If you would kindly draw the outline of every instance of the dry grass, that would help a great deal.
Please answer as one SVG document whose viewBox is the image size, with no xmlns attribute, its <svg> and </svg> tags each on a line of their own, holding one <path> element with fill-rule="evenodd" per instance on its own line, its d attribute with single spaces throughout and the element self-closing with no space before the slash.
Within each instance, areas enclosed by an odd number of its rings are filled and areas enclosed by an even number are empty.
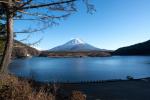
<svg viewBox="0 0 150 100">
<path fill-rule="evenodd" d="M 7 75 L 0 75 L 0 100 L 54 100 L 54 96 L 53 95 L 49 93 L 50 94 L 45 93 L 44 90 L 40 90 L 39 92 L 35 91 L 33 91 L 32 87 L 30 85 L 27 81 L 22 81 L 17 78 L 13 76 Z"/>
<path fill-rule="evenodd" d="M 4 74 L 0 74 L 0 100 L 55 100 L 55 96 L 50 92 L 46 92 L 46 89 L 38 87 L 38 91 L 32 87 L 30 83 L 26 80 L 22 80 L 16 77 L 9 75 Z M 86 95 L 79 91 L 73 91 L 71 95 L 70 96 L 68 95 L 70 99 L 67 100 L 86 100 Z M 59 94 L 58 96 L 60 96 Z"/>
<path fill-rule="evenodd" d="M 79 91 L 73 91 L 71 95 L 71 100 L 86 100 L 86 95 Z"/>
</svg>

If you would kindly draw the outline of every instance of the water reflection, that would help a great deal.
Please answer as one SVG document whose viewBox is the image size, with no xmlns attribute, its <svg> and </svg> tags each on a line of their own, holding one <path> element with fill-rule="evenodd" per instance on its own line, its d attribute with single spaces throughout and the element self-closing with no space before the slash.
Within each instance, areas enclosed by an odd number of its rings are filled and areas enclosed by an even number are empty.
<svg viewBox="0 0 150 100">
<path fill-rule="evenodd" d="M 119 79 L 125 79 L 127 75 L 128 76 L 132 76 L 135 78 L 149 77 L 150 75 L 150 57 L 146 56 L 127 56 L 123 57 L 119 56 L 116 56 L 112 57 L 105 57 L 83 58 L 45 58 L 35 57 L 28 59 L 20 59 L 16 60 L 12 63 L 11 63 L 9 68 L 10 72 L 15 74 L 19 76 L 22 76 L 32 78 L 39 81 L 55 81 L 53 80 L 62 81 L 73 81 L 92 80 L 100 80 Z"/>
</svg>

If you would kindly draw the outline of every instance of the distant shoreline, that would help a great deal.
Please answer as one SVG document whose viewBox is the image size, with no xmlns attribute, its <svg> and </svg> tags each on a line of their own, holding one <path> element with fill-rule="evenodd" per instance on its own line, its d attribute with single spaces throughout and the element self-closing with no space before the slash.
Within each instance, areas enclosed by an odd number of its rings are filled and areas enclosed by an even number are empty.
<svg viewBox="0 0 150 100">
<path fill-rule="evenodd" d="M 38 56 L 43 57 L 102 57 L 111 56 L 111 53 L 107 51 L 87 51 L 73 52 L 56 52 L 42 51 L 44 52 L 40 52 L 42 53 Z"/>
</svg>

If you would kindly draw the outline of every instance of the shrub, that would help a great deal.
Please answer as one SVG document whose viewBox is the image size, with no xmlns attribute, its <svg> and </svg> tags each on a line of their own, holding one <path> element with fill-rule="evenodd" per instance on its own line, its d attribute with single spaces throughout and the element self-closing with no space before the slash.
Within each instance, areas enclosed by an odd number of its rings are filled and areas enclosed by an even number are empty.
<svg viewBox="0 0 150 100">
<path fill-rule="evenodd" d="M 71 95 L 71 100 L 86 100 L 86 95 L 79 91 L 73 91 Z"/>
</svg>

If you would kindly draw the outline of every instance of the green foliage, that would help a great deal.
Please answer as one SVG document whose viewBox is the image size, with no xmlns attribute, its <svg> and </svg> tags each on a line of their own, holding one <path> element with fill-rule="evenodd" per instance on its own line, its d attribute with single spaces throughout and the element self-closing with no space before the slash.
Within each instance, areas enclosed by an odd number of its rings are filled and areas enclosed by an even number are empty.
<svg viewBox="0 0 150 100">
<path fill-rule="evenodd" d="M 1 20 L 5 20 L 6 18 L 6 9 L 4 8 L 6 8 L 4 4 L 2 3 L 0 3 L 0 18 Z"/>
<path fill-rule="evenodd" d="M 5 43 L 4 39 L 0 38 L 0 55 L 2 55 L 4 50 Z"/>
</svg>

